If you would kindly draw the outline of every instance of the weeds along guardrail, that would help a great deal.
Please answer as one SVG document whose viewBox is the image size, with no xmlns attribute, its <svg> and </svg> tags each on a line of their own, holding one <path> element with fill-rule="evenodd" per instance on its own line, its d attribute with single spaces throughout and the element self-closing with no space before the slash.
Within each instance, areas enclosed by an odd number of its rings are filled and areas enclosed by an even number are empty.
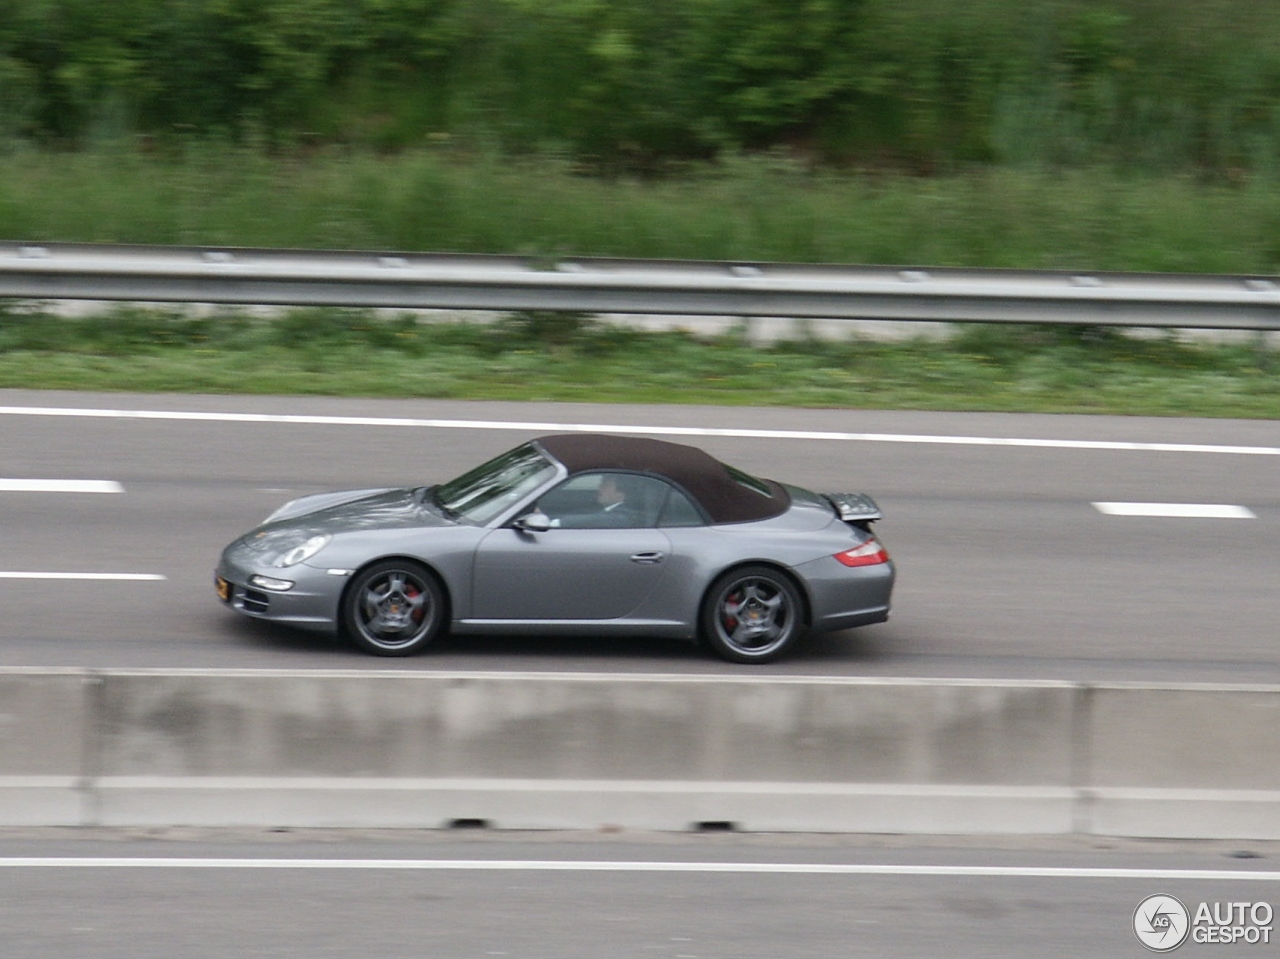
<svg viewBox="0 0 1280 959">
<path fill-rule="evenodd" d="M 71 299 L 305 306 L 513 311 L 556 310 L 595 313 L 1047 324 L 1280 331 L 1280 282 L 1272 277 L 969 269 L 595 258 L 546 258 L 494 255 L 23 243 L 0 243 L 0 297 L 53 300 Z"/>
</svg>

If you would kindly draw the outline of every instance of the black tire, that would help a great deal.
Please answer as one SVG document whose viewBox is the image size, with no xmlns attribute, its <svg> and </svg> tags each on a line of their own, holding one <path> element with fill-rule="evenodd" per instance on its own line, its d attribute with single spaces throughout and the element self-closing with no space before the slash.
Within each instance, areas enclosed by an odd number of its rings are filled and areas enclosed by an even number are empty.
<svg viewBox="0 0 1280 959">
<path fill-rule="evenodd" d="M 706 595 L 700 615 L 700 637 L 704 646 L 719 657 L 734 662 L 751 664 L 771 662 L 789 652 L 805 636 L 804 602 L 797 588 L 785 574 L 766 566 L 747 566 L 730 571 L 716 580 Z"/>
<path fill-rule="evenodd" d="M 340 614 L 344 634 L 358 648 L 373 655 L 394 657 L 412 655 L 422 650 L 442 632 L 447 620 L 446 596 L 438 578 L 421 564 L 409 560 L 393 559 L 375 563 L 361 570 L 354 576 L 343 597 Z"/>
</svg>

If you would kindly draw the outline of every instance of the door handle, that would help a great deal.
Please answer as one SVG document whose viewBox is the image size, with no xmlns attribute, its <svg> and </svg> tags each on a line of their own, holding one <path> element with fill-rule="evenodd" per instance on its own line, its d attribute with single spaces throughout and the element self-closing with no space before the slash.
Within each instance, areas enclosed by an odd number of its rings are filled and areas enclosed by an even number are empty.
<svg viewBox="0 0 1280 959">
<path fill-rule="evenodd" d="M 640 564 L 656 564 L 661 562 L 665 557 L 664 553 L 657 551 L 651 551 L 649 552 L 642 552 L 634 554 L 630 557 L 631 561 Z"/>
</svg>

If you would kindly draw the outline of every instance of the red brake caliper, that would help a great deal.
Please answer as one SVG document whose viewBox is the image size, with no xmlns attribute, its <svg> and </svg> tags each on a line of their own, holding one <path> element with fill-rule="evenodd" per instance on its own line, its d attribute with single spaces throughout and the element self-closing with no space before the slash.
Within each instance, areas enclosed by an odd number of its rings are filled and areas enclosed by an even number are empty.
<svg viewBox="0 0 1280 959">
<path fill-rule="evenodd" d="M 418 598 L 420 591 L 416 590 L 412 585 L 406 584 L 405 593 L 406 598 L 412 602 Z M 425 610 L 424 606 L 418 605 L 414 611 L 413 618 L 415 622 L 420 622 L 425 614 Z"/>
<path fill-rule="evenodd" d="M 731 631 L 738 625 L 738 619 L 734 616 L 726 611 L 724 611 L 723 622 L 726 630 Z M 731 604 L 739 607 L 741 603 L 741 598 L 737 593 L 726 597 L 726 605 Z"/>
</svg>

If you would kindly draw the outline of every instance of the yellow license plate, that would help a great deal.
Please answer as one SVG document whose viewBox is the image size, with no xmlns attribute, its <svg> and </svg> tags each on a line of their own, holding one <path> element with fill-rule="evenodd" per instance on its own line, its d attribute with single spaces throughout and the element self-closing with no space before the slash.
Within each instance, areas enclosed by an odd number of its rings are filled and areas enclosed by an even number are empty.
<svg viewBox="0 0 1280 959">
<path fill-rule="evenodd" d="M 216 577 L 215 582 L 217 594 L 224 601 L 229 601 L 231 594 L 231 584 L 227 581 L 220 577 Z"/>
</svg>

